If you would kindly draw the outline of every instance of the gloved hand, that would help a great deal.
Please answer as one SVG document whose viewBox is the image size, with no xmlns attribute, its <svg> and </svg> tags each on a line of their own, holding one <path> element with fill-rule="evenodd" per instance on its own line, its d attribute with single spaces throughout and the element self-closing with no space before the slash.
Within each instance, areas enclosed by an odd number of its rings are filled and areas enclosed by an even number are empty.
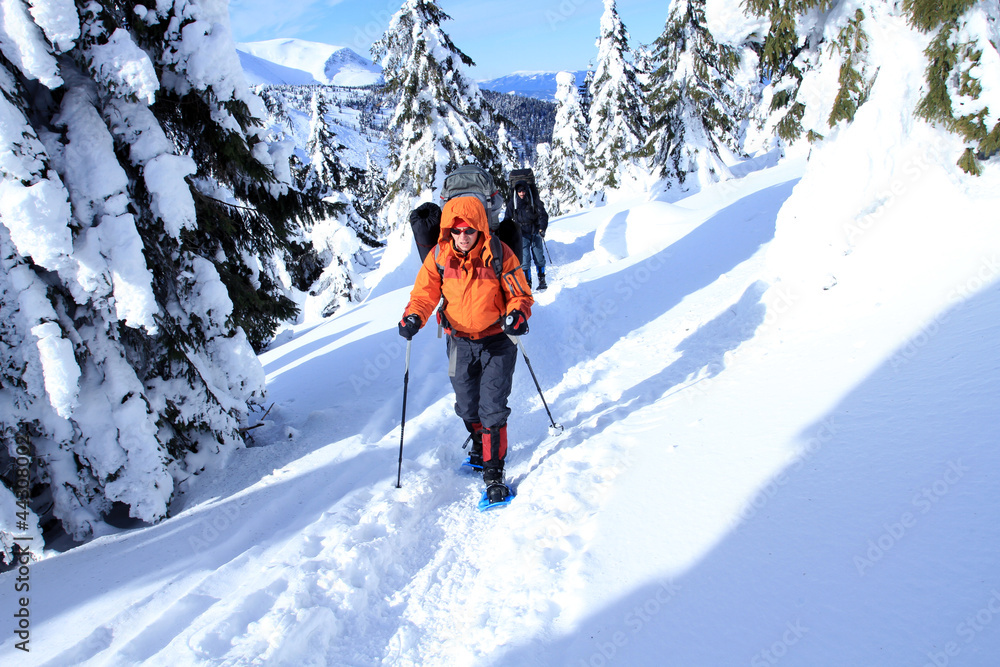
<svg viewBox="0 0 1000 667">
<path fill-rule="evenodd" d="M 430 222 L 432 227 L 438 225 L 441 217 L 441 208 L 437 205 L 431 202 L 426 202 L 410 212 L 409 219 L 411 226 L 415 226 L 422 222 Z"/>
<path fill-rule="evenodd" d="M 503 326 L 504 333 L 509 335 L 520 336 L 528 333 L 528 324 L 527 319 L 521 311 L 514 309 L 506 316 Z"/>
<path fill-rule="evenodd" d="M 400 335 L 408 340 L 410 340 L 419 330 L 421 326 L 421 321 L 419 316 L 414 313 L 403 318 L 398 324 L 398 330 Z"/>
<path fill-rule="evenodd" d="M 543 239 L 545 238 L 546 230 L 540 230 L 539 233 L 540 237 Z"/>
</svg>

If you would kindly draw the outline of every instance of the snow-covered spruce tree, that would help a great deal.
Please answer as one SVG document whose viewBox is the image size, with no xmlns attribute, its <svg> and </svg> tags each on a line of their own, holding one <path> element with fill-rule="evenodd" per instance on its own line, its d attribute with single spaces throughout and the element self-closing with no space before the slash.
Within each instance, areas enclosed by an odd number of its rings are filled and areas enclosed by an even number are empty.
<svg viewBox="0 0 1000 667">
<path fill-rule="evenodd" d="M 366 154 L 366 161 L 364 169 L 359 173 L 349 175 L 348 187 L 356 196 L 355 207 L 363 218 L 370 221 L 376 225 L 374 229 L 376 236 L 380 236 L 387 231 L 378 227 L 378 212 L 388 190 L 383 168 L 370 149 Z"/>
<path fill-rule="evenodd" d="M 963 170 L 972 174 L 980 174 L 979 160 L 996 155 L 1000 149 L 1000 79 L 1000 7 L 995 3 L 977 2 L 973 0 L 957 0 L 951 3 L 930 2 L 926 0 L 906 0 L 904 7 L 909 15 L 911 23 L 923 32 L 935 34 L 926 52 L 928 62 L 926 77 L 928 89 L 917 110 L 918 114 L 930 121 L 941 123 L 964 138 L 968 145 L 957 163 Z"/>
<path fill-rule="evenodd" d="M 581 208 L 586 204 L 589 192 L 585 161 L 589 129 L 580 104 L 573 72 L 559 72 L 557 76 L 557 89 L 556 94 L 557 110 L 548 162 L 549 185 L 553 204 L 564 214 Z"/>
<path fill-rule="evenodd" d="M 497 134 L 497 140 L 498 156 L 501 162 L 501 167 L 505 175 L 512 169 L 520 168 L 521 162 L 517 150 L 513 144 L 507 130 L 505 123 L 500 123 Z"/>
<path fill-rule="evenodd" d="M 362 216 L 354 206 L 354 193 L 347 193 L 362 180 L 361 170 L 346 163 L 340 154 L 347 148 L 339 142 L 328 118 L 331 105 L 326 87 L 314 87 L 309 104 L 309 134 L 304 148 L 305 160 L 293 159 L 293 172 L 301 190 L 328 203 L 331 213 L 303 226 L 290 238 L 289 249 L 276 259 L 280 275 L 287 275 L 285 282 L 297 301 L 304 301 L 303 308 L 305 317 L 325 317 L 333 314 L 347 303 L 360 301 L 364 296 L 363 283 L 360 273 L 370 261 L 364 246 L 372 247 L 377 244 L 374 224 Z M 278 106 L 285 106 L 284 101 L 277 101 Z"/>
<path fill-rule="evenodd" d="M 996 4 L 979 0 L 959 0 L 945 4 L 923 0 L 908 0 L 900 6 L 880 0 L 857 3 L 828 0 L 783 1 L 747 0 L 747 9 L 770 20 L 770 28 L 762 44 L 762 65 L 775 80 L 771 109 L 776 113 L 776 134 L 792 143 L 804 132 L 811 141 L 824 137 L 823 127 L 804 120 L 812 107 L 812 116 L 822 113 L 830 130 L 841 122 L 850 122 L 867 99 L 880 67 L 872 58 L 868 35 L 879 26 L 877 18 L 905 16 L 914 28 L 934 35 L 925 53 L 928 60 L 925 76 L 927 91 L 915 112 L 928 120 L 940 122 L 963 137 L 969 144 L 957 163 L 967 172 L 978 173 L 978 160 L 994 153 L 1000 145 L 1000 127 L 995 109 L 1000 108 L 1000 91 L 993 83 L 1000 74 L 996 29 L 1000 11 Z M 839 67 L 838 88 L 833 99 L 828 99 L 820 85 L 802 86 L 811 72 L 834 65 Z"/>
<path fill-rule="evenodd" d="M 584 79 L 577 88 L 579 104 L 583 113 L 583 115 L 589 126 L 590 115 L 590 111 L 593 100 L 591 92 L 591 88 L 594 77 L 594 70 L 591 66 L 585 74 Z"/>
<path fill-rule="evenodd" d="M 393 17 L 384 35 L 372 48 L 375 59 L 383 65 L 387 92 L 397 100 L 391 123 L 392 162 L 384 216 L 390 226 L 403 225 L 414 202 L 431 200 L 433 193 L 442 186 L 445 175 L 458 166 L 467 163 L 475 163 L 488 170 L 499 184 L 505 176 L 494 145 L 483 128 L 489 121 L 490 110 L 484 102 L 478 87 L 466 71 L 474 62 L 456 46 L 440 26 L 449 17 L 431 0 L 407 0 Z"/>
<path fill-rule="evenodd" d="M 533 167 L 537 187 L 540 197 L 544 203 L 550 216 L 558 216 L 563 214 L 559 200 L 555 193 L 552 184 L 551 155 L 551 145 L 547 143 L 537 145 L 535 150 L 536 158 Z"/>
<path fill-rule="evenodd" d="M 589 83 L 592 100 L 589 116 L 589 139 L 586 162 L 591 188 L 595 191 L 619 187 L 623 176 L 634 164 L 646 138 L 644 96 L 628 42 L 629 36 L 617 13 L 616 0 L 604 0 L 604 11 L 600 26 L 600 35 L 597 41 L 598 53 L 593 80 Z"/>
<path fill-rule="evenodd" d="M 329 126 L 327 119 L 329 112 L 329 103 L 322 88 L 317 87 L 313 92 L 310 107 L 310 131 L 305 148 L 309 163 L 303 167 L 302 186 L 304 191 L 320 198 L 326 197 L 343 188 L 345 168 L 337 154 L 345 148 L 337 139 L 336 135 Z"/>
<path fill-rule="evenodd" d="M 731 46 L 717 43 L 707 26 L 704 0 L 674 0 L 663 32 L 653 44 L 652 67 L 649 84 L 649 136 L 642 152 L 668 188 L 678 186 L 682 189 L 698 188 L 731 176 L 728 166 L 741 152 L 743 125 L 759 89 L 754 77 L 740 77 L 742 58 L 754 59 L 754 64 L 747 70 L 755 72 L 756 58 L 750 48 L 743 52 Z"/>
<path fill-rule="evenodd" d="M 294 313 L 294 305 L 280 297 L 265 270 L 266 257 L 282 247 L 292 220 L 309 215 L 303 199 L 288 188 L 287 157 L 258 139 L 255 118 L 263 105 L 247 91 L 228 29 L 228 10 L 223 0 L 177 1 L 155 10 L 109 2 L 76 6 L 69 0 L 4 5 L 6 26 L 19 25 L 0 40 L 0 165 L 0 335 L 0 439 L 0 470 L 24 466 L 36 488 L 12 517 L 9 476 L 0 492 L 0 534 L 4 553 L 10 555 L 11 536 L 38 534 L 39 515 L 33 511 L 45 503 L 70 535 L 79 541 L 99 534 L 112 504 L 121 502 L 135 518 L 153 522 L 166 516 L 176 483 L 241 444 L 249 405 L 262 399 L 264 375 L 252 345 L 263 345 L 279 320 Z"/>
</svg>

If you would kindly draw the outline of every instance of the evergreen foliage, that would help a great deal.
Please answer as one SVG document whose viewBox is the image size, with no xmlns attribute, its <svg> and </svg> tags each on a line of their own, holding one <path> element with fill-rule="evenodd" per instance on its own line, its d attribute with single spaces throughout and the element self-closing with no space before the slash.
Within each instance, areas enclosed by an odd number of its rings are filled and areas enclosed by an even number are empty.
<svg viewBox="0 0 1000 667">
<path fill-rule="evenodd" d="M 1000 122 L 988 125 L 989 107 L 980 101 L 983 91 L 980 63 L 985 49 L 997 50 L 997 45 L 992 43 L 987 35 L 970 35 L 969 41 L 962 41 L 963 15 L 974 3 L 967 0 L 952 0 L 943 4 L 929 3 L 924 0 L 910 0 L 904 4 L 912 24 L 925 32 L 937 31 L 926 50 L 928 65 L 925 73 L 928 89 L 917 109 L 918 115 L 932 122 L 938 122 L 959 135 L 968 143 L 975 144 L 975 148 L 967 147 L 956 164 L 967 173 L 978 176 L 982 171 L 977 161 L 993 155 L 1000 149 Z M 961 107 L 970 111 L 960 115 L 955 112 L 956 100 L 962 100 Z"/>
<path fill-rule="evenodd" d="M 868 37 L 861 25 L 865 17 L 863 10 L 858 8 L 853 19 L 842 29 L 833 47 L 839 51 L 843 57 L 838 79 L 840 86 L 827 122 L 832 129 L 840 120 L 852 121 L 858 109 L 867 99 L 874 80 L 868 81 L 864 77 L 865 59 L 868 47 Z"/>
<path fill-rule="evenodd" d="M 8 3 L 3 10 L 24 29 L 0 41 L 0 150 L 5 155 L 0 186 L 0 393 L 6 400 L 0 415 L 1 467 L 21 449 L 31 451 L 30 477 L 35 482 L 28 533 L 57 520 L 74 539 L 101 534 L 105 515 L 118 503 L 143 522 L 166 517 L 178 481 L 198 472 L 214 458 L 243 445 L 242 434 L 250 408 L 263 398 L 263 372 L 254 353 L 270 339 L 278 323 L 297 312 L 270 272 L 272 255 L 282 252 L 298 226 L 326 212 L 328 207 L 294 190 L 288 178 L 287 155 L 263 141 L 259 119 L 265 108 L 244 86 L 233 44 L 223 31 L 225 6 L 209 0 L 179 0 L 151 9 L 131 3 L 52 1 L 50 20 L 38 23 L 23 3 Z M 0 488 L 0 513 L 8 510 L 9 491 Z M 0 524 L 14 525 L 5 513 Z"/>
<path fill-rule="evenodd" d="M 591 102 L 589 117 L 589 138 L 586 161 L 588 174 L 595 190 L 618 187 L 624 171 L 630 168 L 645 140 L 645 101 L 628 42 L 629 36 L 617 12 L 615 0 L 605 0 L 598 46 L 598 57 L 593 79 L 590 84 Z"/>
<path fill-rule="evenodd" d="M 756 98 L 756 85 L 752 89 L 735 81 L 741 61 L 741 53 L 731 46 L 718 44 L 707 27 L 704 0 L 674 0 L 663 32 L 653 45 L 652 59 L 653 67 L 648 86 L 650 131 L 641 155 L 651 159 L 651 165 L 668 184 L 683 185 L 690 174 L 700 170 L 710 172 L 701 176 L 719 179 L 726 170 L 721 153 L 740 154 L 742 139 L 742 124 Z"/>
<path fill-rule="evenodd" d="M 929 32 L 941 26 L 954 22 L 971 7 L 975 4 L 977 0 L 904 0 L 903 7 L 913 25 L 924 32 Z"/>
<path fill-rule="evenodd" d="M 547 166 L 547 187 L 551 195 L 545 204 L 565 213 L 577 210 L 587 202 L 588 192 L 586 185 L 589 181 L 583 158 L 588 142 L 589 128 L 580 105 L 573 72 L 560 72 L 557 76 L 557 109 L 551 147 L 548 153 Z"/>
<path fill-rule="evenodd" d="M 464 163 L 475 163 L 488 170 L 497 182 L 502 182 L 504 174 L 494 143 L 483 129 L 490 121 L 490 111 L 476 85 L 465 71 L 475 63 L 458 48 L 441 28 L 441 23 L 450 19 L 432 0 L 407 0 L 393 17 L 384 35 L 372 48 L 373 53 L 382 64 L 387 93 L 396 103 L 390 125 L 392 152 L 387 199 L 383 214 L 389 226 L 403 224 L 414 203 L 422 199 L 431 199 L 431 193 L 440 188 L 447 173 Z"/>
<path fill-rule="evenodd" d="M 840 58 L 839 87 L 826 121 L 831 128 L 841 121 L 851 122 L 858 110 L 866 101 L 879 69 L 871 70 L 868 39 L 864 26 L 880 3 L 871 2 L 853 7 L 837 0 L 745 0 L 746 10 L 770 20 L 770 28 L 762 43 L 761 58 L 765 76 L 773 80 L 775 89 L 770 110 L 779 116 L 775 124 L 776 134 L 790 143 L 795 141 L 804 133 L 802 123 L 811 100 L 804 100 L 800 90 L 806 72 L 818 66 L 820 48 L 826 35 L 837 29 L 837 38 L 830 43 L 830 53 Z M 983 99 L 981 58 L 986 49 L 997 50 L 981 20 L 985 9 L 977 9 L 976 0 L 904 0 L 900 9 L 915 28 L 933 35 L 925 52 L 928 62 L 925 75 L 927 89 L 917 108 L 917 114 L 958 134 L 970 144 L 959 160 L 959 167 L 970 173 L 979 173 L 977 161 L 993 155 L 997 151 L 1000 123 L 990 123 L 989 102 Z M 810 141 L 820 136 L 816 128 L 809 128 Z M 825 25 L 832 15 L 838 25 Z M 799 34 L 802 29 L 808 30 L 805 38 Z"/>
<path fill-rule="evenodd" d="M 530 165 L 535 163 L 537 156 L 537 145 L 551 142 L 556 112 L 556 104 L 552 102 L 510 93 L 503 93 L 487 90 L 481 90 L 485 102 L 493 109 L 493 121 L 484 127 L 492 139 L 498 140 L 500 118 L 507 122 L 507 134 L 525 164 Z"/>
</svg>

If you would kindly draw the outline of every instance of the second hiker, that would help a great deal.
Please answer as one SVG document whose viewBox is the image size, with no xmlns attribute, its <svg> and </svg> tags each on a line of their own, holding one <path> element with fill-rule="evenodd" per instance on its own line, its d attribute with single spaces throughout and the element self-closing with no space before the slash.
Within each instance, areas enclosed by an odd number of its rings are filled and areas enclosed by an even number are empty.
<svg viewBox="0 0 1000 667">
<path fill-rule="evenodd" d="M 521 263 L 529 285 L 532 286 L 531 269 L 533 261 L 539 278 L 537 287 L 540 291 L 546 289 L 545 268 L 544 239 L 548 223 L 548 215 L 535 187 L 532 180 L 516 180 L 513 184 L 513 192 L 507 203 L 505 219 L 513 220 L 520 228 L 522 236 L 522 250 Z"/>
</svg>

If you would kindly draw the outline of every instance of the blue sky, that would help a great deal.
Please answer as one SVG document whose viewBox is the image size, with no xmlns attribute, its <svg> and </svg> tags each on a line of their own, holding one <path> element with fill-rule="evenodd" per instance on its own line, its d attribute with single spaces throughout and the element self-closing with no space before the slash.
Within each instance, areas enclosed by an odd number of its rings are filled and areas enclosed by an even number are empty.
<svg viewBox="0 0 1000 667">
<path fill-rule="evenodd" d="M 596 55 L 595 43 L 603 10 L 603 0 L 515 0 L 488 2 L 469 0 L 440 0 L 438 5 L 453 18 L 442 25 L 458 47 L 477 63 L 472 76 L 479 80 L 494 78 L 517 71 L 585 70 Z M 382 36 L 391 16 L 403 5 L 401 0 L 230 0 L 231 23 L 236 41 L 257 41 L 278 38 L 296 38 L 349 47 L 368 58 L 371 43 Z M 631 46 L 650 43 L 662 32 L 669 8 L 669 0 L 617 0 L 617 10 L 631 37 Z"/>
</svg>

